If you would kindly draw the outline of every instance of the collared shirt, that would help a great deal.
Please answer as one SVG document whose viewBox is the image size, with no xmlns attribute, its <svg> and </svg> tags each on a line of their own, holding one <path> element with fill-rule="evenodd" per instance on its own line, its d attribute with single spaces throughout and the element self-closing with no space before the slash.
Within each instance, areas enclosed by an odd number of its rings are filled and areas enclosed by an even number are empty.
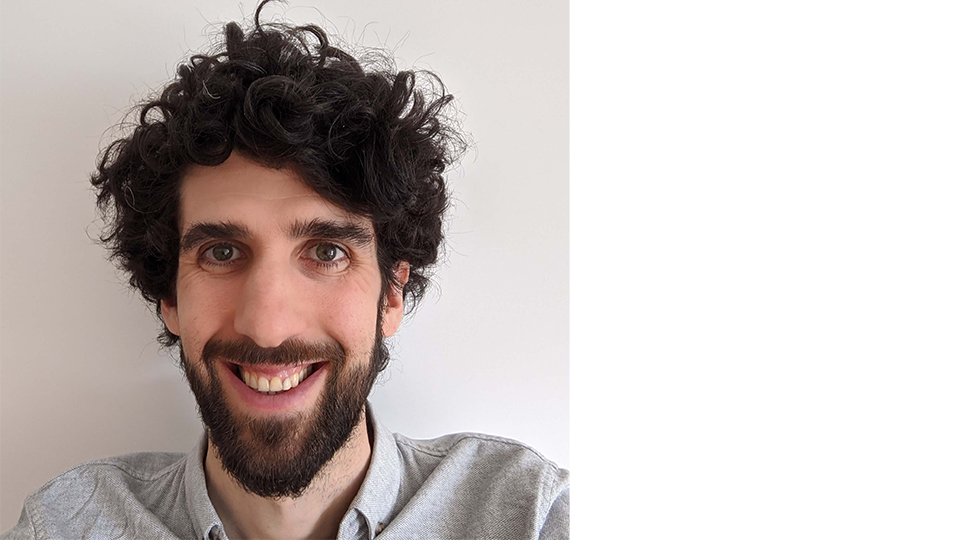
<svg viewBox="0 0 960 540">
<path fill-rule="evenodd" d="M 569 474 L 529 447 L 510 439 L 474 433 L 459 433 L 428 440 L 415 440 L 388 431 L 377 421 L 368 403 L 367 410 L 374 432 L 370 466 L 359 491 L 340 523 L 338 540 L 445 539 L 486 539 L 567 538 L 569 534 Z M 136 453 L 90 462 L 69 470 L 27 497 L 17 526 L 0 536 L 0 540 L 28 538 L 44 539 L 123 538 L 226 540 L 223 525 L 209 498 L 203 469 L 207 442 L 205 433 L 191 453 Z"/>
</svg>

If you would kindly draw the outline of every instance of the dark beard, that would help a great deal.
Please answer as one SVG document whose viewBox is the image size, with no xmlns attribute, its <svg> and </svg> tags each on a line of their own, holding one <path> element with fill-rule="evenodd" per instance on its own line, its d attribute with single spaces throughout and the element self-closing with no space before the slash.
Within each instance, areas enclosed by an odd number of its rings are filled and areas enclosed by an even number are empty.
<svg viewBox="0 0 960 540">
<path fill-rule="evenodd" d="M 246 490 L 261 497 L 274 498 L 299 498 L 323 467 L 346 442 L 360 421 L 366 400 L 379 373 L 387 363 L 389 355 L 383 340 L 378 319 L 374 344 L 367 363 L 358 362 L 348 368 L 344 348 L 339 344 L 309 343 L 291 339 L 272 349 L 261 348 L 249 340 L 228 342 L 211 340 L 204 347 L 201 360 L 206 367 L 210 381 L 205 385 L 195 363 L 188 362 L 181 346 L 181 366 L 197 401 L 199 413 L 208 430 L 208 436 L 225 470 Z M 215 364 L 217 358 L 251 365 L 262 363 L 295 365 L 320 359 L 328 361 L 328 376 L 320 401 L 308 412 L 285 418 L 254 418 L 232 412 L 226 401 Z"/>
</svg>

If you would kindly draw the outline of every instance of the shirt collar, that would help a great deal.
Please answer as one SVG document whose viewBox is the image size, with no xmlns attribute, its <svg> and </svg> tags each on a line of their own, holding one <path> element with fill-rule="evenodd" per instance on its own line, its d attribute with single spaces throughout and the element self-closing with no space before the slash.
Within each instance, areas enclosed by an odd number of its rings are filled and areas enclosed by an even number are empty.
<svg viewBox="0 0 960 540">
<path fill-rule="evenodd" d="M 207 435 L 205 429 L 197 444 L 187 457 L 185 476 L 186 488 L 186 501 L 191 519 L 195 529 L 201 534 L 201 538 L 208 539 L 213 528 L 218 527 L 221 531 L 223 526 L 209 498 L 204 471 L 204 464 L 207 448 Z"/>
<path fill-rule="evenodd" d="M 372 538 L 381 523 L 385 525 L 393 516 L 393 511 L 399 494 L 401 479 L 401 462 L 395 437 L 377 419 L 368 400 L 366 407 L 367 420 L 373 428 L 373 438 L 370 464 L 365 478 L 356 497 L 351 505 L 351 509 L 356 509 L 367 521 L 368 538 Z"/>
</svg>

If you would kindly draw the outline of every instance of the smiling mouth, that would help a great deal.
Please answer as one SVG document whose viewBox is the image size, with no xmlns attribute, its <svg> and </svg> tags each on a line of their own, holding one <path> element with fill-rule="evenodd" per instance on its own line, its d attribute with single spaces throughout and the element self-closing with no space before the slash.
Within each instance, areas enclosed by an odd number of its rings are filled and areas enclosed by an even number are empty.
<svg viewBox="0 0 960 540">
<path fill-rule="evenodd" d="M 278 370 L 273 366 L 262 367 L 263 371 L 254 366 L 246 366 L 238 364 L 230 363 L 231 371 L 250 388 L 262 394 L 273 395 L 286 392 L 296 387 L 323 365 L 323 362 L 289 367 Z"/>
</svg>

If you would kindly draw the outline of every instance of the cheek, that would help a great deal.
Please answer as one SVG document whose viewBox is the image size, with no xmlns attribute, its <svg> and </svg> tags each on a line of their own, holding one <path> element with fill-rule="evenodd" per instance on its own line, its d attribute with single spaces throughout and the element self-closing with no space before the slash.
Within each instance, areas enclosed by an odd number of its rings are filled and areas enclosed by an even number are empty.
<svg viewBox="0 0 960 540">
<path fill-rule="evenodd" d="M 335 287 L 325 288 L 316 292 L 311 298 L 310 311 L 314 313 L 317 319 L 317 324 L 325 333 L 345 347 L 350 353 L 352 349 L 368 350 L 373 344 L 377 319 L 378 295 L 371 291 L 369 287 L 361 283 L 342 283 Z"/>
<path fill-rule="evenodd" d="M 228 325 L 233 310 L 232 299 L 236 297 L 237 292 L 230 289 L 235 286 L 226 281 L 217 283 L 213 280 L 194 280 L 178 282 L 178 310 L 181 329 L 181 338 L 187 351 L 191 354 L 191 358 L 198 357 L 207 341 Z"/>
</svg>

